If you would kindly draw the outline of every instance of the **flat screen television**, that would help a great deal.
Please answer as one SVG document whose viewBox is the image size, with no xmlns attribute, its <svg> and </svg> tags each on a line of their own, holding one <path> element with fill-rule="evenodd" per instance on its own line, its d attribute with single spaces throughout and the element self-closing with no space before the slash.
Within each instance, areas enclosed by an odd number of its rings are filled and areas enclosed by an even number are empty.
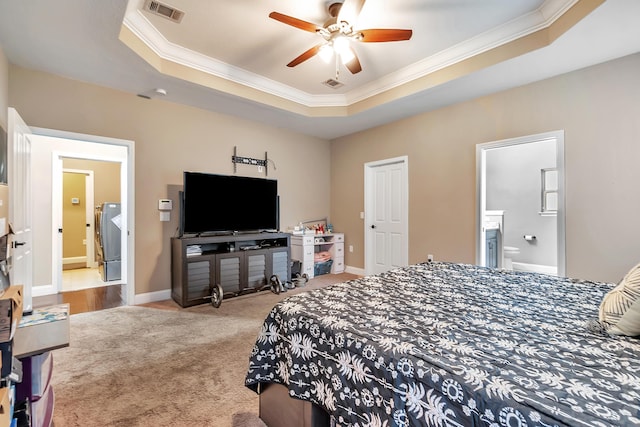
<svg viewBox="0 0 640 427">
<path fill-rule="evenodd" d="M 182 233 L 192 235 L 244 232 L 276 231 L 279 227 L 277 181 L 269 179 L 223 175 L 185 171 L 183 181 L 183 195 L 181 215 L 182 227 Z"/>
</svg>

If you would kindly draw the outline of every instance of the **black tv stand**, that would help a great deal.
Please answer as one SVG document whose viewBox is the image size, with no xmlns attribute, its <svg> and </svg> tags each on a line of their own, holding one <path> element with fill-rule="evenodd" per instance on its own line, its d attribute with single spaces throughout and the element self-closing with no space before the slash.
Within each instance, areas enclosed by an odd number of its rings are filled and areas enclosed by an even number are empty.
<svg viewBox="0 0 640 427">
<path fill-rule="evenodd" d="M 267 289 L 271 277 L 276 274 L 282 283 L 290 280 L 290 235 L 286 233 L 272 232 L 274 233 L 257 232 L 249 233 L 171 238 L 172 260 L 172 298 L 182 307 L 186 307 L 209 302 L 215 287 L 221 286 L 225 298 Z"/>
</svg>

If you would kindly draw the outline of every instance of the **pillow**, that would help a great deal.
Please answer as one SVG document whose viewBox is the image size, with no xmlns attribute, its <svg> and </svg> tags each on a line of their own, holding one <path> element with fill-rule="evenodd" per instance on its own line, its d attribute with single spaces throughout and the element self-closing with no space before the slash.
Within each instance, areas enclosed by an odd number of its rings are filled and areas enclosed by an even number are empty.
<svg viewBox="0 0 640 427">
<path fill-rule="evenodd" d="M 616 287 L 606 294 L 600 305 L 599 315 L 599 319 L 606 331 L 612 334 L 617 335 L 636 336 L 640 335 L 640 263 L 630 270 Z"/>
</svg>

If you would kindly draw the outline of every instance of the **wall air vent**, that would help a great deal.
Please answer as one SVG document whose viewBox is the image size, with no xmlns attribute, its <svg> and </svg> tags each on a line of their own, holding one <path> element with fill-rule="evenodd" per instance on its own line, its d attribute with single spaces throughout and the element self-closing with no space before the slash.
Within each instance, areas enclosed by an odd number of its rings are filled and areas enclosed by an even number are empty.
<svg viewBox="0 0 640 427">
<path fill-rule="evenodd" d="M 144 6 L 144 10 L 145 10 L 159 16 L 161 16 L 170 20 L 179 24 L 185 13 L 170 6 L 166 5 L 154 0 L 147 0 Z"/>
<path fill-rule="evenodd" d="M 333 79 L 329 79 L 321 83 L 323 84 L 334 89 L 336 89 L 343 86 L 344 84 L 336 80 Z"/>
</svg>

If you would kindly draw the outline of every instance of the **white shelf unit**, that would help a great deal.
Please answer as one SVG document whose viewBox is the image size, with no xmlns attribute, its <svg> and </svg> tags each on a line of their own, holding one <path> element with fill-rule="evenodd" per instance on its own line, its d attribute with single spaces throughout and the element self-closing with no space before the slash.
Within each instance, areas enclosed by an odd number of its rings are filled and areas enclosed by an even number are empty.
<svg viewBox="0 0 640 427">
<path fill-rule="evenodd" d="M 333 261 L 331 268 L 331 274 L 343 273 L 345 268 L 344 261 L 344 233 L 332 233 L 330 234 L 302 235 L 293 235 L 291 238 L 291 258 L 300 262 L 301 264 L 300 274 L 306 274 L 310 278 L 314 277 L 314 267 L 315 263 L 314 258 L 316 252 L 327 251 L 331 254 L 331 258 Z"/>
</svg>

